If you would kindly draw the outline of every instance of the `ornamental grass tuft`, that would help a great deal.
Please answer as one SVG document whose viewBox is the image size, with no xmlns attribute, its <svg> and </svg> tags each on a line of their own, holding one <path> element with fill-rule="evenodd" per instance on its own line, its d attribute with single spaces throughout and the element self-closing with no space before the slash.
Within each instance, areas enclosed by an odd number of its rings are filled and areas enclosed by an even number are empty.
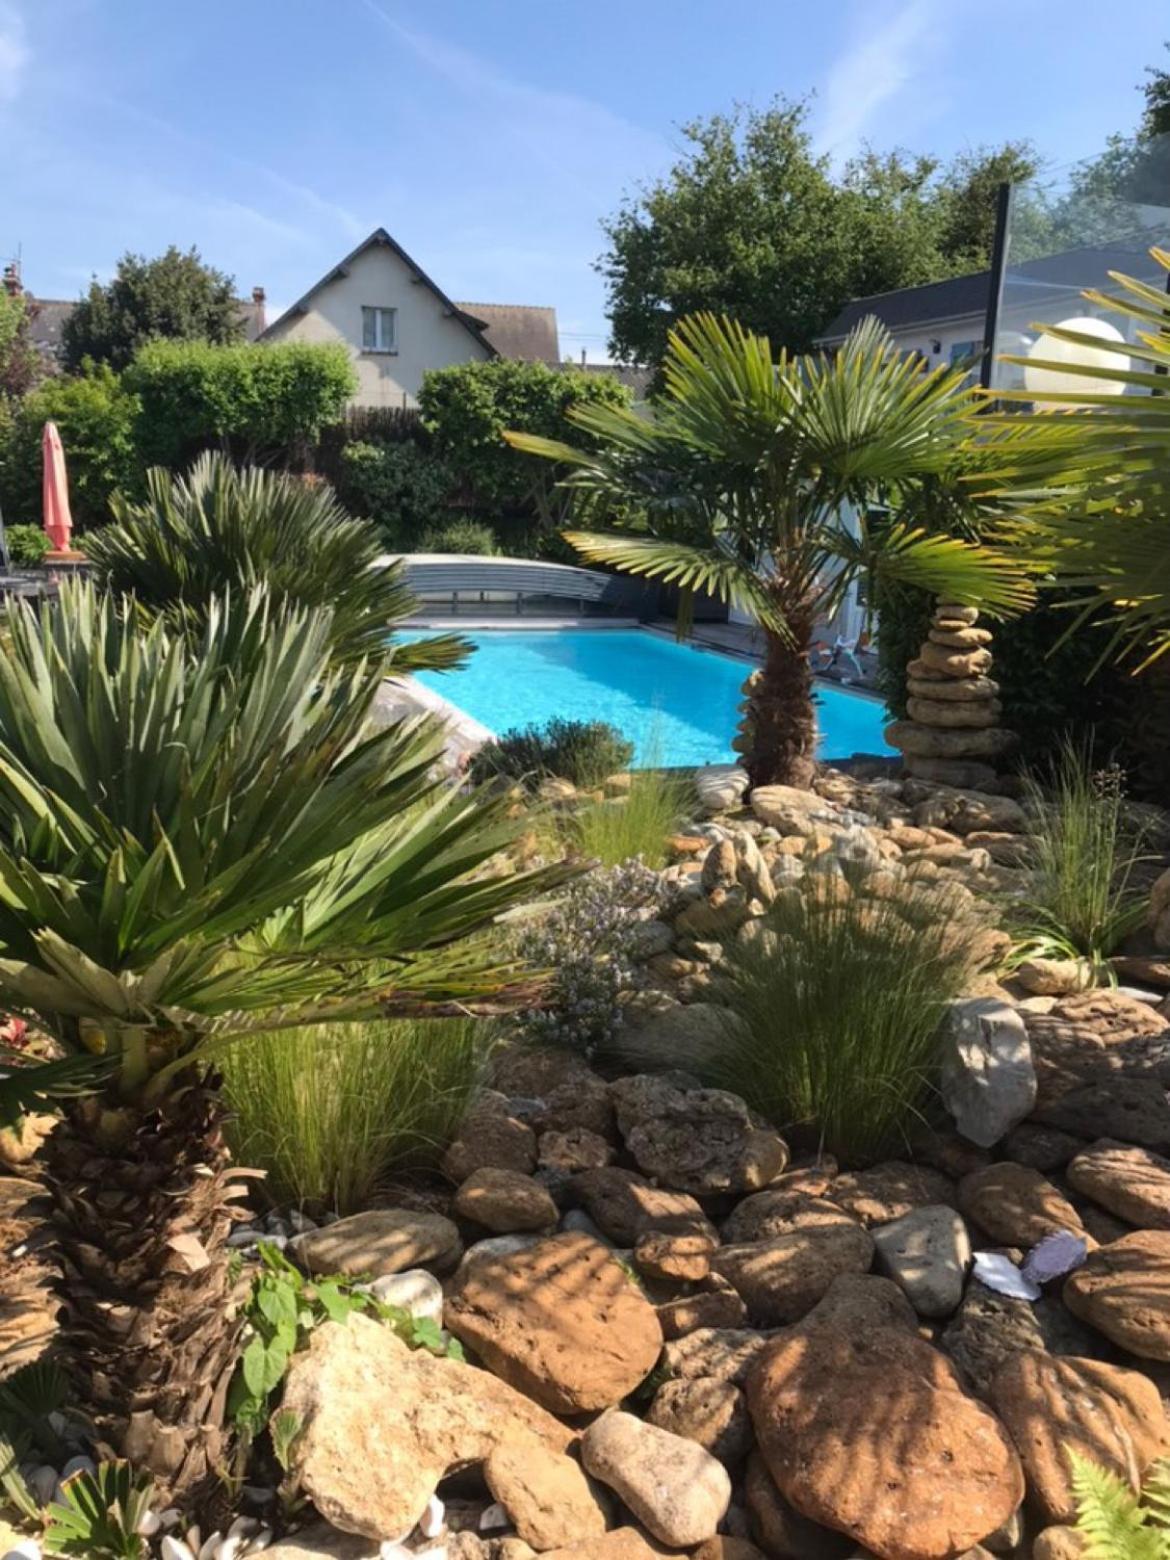
<svg viewBox="0 0 1170 1560">
<path fill-rule="evenodd" d="M 724 1046 L 678 1065 L 701 1067 L 707 1083 L 732 1090 L 803 1146 L 825 1149 L 847 1164 L 864 1163 L 905 1147 L 929 1109 L 937 1057 L 937 1033 L 945 1004 L 964 993 L 980 955 L 984 922 L 969 899 L 943 887 L 910 886 L 890 899 L 858 898 L 838 878 L 813 875 L 806 887 L 782 890 L 750 940 L 733 946 L 717 995 L 728 1005 Z"/>
</svg>

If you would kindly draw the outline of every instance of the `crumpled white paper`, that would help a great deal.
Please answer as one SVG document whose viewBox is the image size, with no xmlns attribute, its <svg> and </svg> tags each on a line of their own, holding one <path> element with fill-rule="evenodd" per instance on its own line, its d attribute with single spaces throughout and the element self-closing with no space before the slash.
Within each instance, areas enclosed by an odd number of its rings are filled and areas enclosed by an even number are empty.
<svg viewBox="0 0 1170 1560">
<path fill-rule="evenodd" d="M 1034 1301 L 1040 1297 L 1042 1292 L 1040 1285 L 1030 1278 L 1007 1257 L 997 1252 L 974 1252 L 974 1277 L 988 1288 L 996 1292 L 1012 1298 Z"/>
<path fill-rule="evenodd" d="M 1042 1285 L 1073 1271 L 1084 1263 L 1087 1255 L 1087 1240 L 1071 1231 L 1059 1231 L 1043 1237 L 1028 1253 L 1019 1267 L 1003 1254 L 992 1252 L 974 1252 L 974 1276 L 989 1289 L 1006 1296 L 1033 1302 L 1041 1297 Z"/>
</svg>

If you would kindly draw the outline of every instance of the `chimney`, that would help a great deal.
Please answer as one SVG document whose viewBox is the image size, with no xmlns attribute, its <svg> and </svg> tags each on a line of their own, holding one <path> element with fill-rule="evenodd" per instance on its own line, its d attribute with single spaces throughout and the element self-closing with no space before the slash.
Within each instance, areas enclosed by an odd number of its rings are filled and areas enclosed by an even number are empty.
<svg viewBox="0 0 1170 1560">
<path fill-rule="evenodd" d="M 586 348 L 582 347 L 581 352 L 581 366 L 583 369 L 586 365 L 587 357 L 587 352 Z"/>
<path fill-rule="evenodd" d="M 255 310 L 254 315 L 254 330 L 255 336 L 259 336 L 266 329 L 266 293 L 264 288 L 256 285 L 252 290 L 252 299 Z"/>
<path fill-rule="evenodd" d="M 22 287 L 19 262 L 14 260 L 7 263 L 4 268 L 2 278 L 2 284 L 5 292 L 11 297 L 19 297 L 22 293 Z"/>
</svg>

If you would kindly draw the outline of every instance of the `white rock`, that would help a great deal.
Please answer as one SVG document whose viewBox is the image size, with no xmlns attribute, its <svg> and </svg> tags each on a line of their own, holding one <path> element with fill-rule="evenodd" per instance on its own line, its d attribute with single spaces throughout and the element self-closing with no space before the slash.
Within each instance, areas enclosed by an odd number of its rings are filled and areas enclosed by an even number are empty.
<svg viewBox="0 0 1170 1560">
<path fill-rule="evenodd" d="M 259 1553 L 268 1548 L 273 1540 L 273 1530 L 269 1527 L 263 1526 L 252 1536 L 249 1542 L 247 1552 L 249 1556 Z"/>
<path fill-rule="evenodd" d="M 694 774 L 694 785 L 701 808 L 710 815 L 737 806 L 748 789 L 750 778 L 745 770 L 735 764 L 716 764 L 699 767 Z"/>
<path fill-rule="evenodd" d="M 249 1226 L 238 1226 L 228 1235 L 226 1244 L 231 1249 L 243 1249 L 255 1244 L 260 1237 L 259 1232 Z"/>
<path fill-rule="evenodd" d="M 242 1516 L 235 1519 L 228 1528 L 227 1535 L 229 1539 L 242 1535 L 247 1536 L 256 1533 L 260 1526 L 259 1519 L 252 1517 Z"/>
<path fill-rule="evenodd" d="M 380 1560 L 412 1560 L 412 1553 L 400 1540 L 386 1540 L 379 1545 L 379 1554 Z"/>
<path fill-rule="evenodd" d="M 662 1543 L 672 1548 L 688 1548 L 714 1536 L 727 1510 L 731 1495 L 731 1480 L 724 1466 L 699 1444 L 641 1420 L 621 1410 L 609 1410 L 589 1426 L 581 1440 L 581 1458 L 586 1471 L 613 1489 L 642 1525 Z"/>
<path fill-rule="evenodd" d="M 160 1548 L 161 1560 L 196 1560 L 190 1547 L 182 1540 L 167 1533 L 161 1541 Z"/>
<path fill-rule="evenodd" d="M 445 1516 L 445 1506 L 442 1500 L 436 1495 L 432 1495 L 428 1501 L 423 1513 L 418 1522 L 418 1527 L 423 1536 L 428 1539 L 437 1537 L 443 1528 Z"/>
<path fill-rule="evenodd" d="M 1031 1113 L 1037 1096 L 1037 1082 L 1029 1039 L 1023 1018 L 1012 1006 L 996 998 L 967 998 L 950 1003 L 940 1030 L 940 1086 L 942 1097 L 962 1136 L 982 1147 L 992 1147 Z"/>
<path fill-rule="evenodd" d="M 221 1530 L 214 1530 L 198 1549 L 197 1560 L 215 1560 L 218 1548 L 223 1541 L 224 1536 Z"/>
<path fill-rule="evenodd" d="M 148 1509 L 143 1514 L 139 1521 L 135 1530 L 138 1535 L 149 1538 L 154 1536 L 162 1530 L 162 1522 L 160 1514 L 152 1509 Z"/>
<path fill-rule="evenodd" d="M 415 1318 L 441 1321 L 443 1309 L 443 1293 L 441 1284 L 431 1273 L 422 1269 L 411 1269 L 399 1273 L 385 1275 L 375 1280 L 370 1287 L 371 1293 L 384 1304 L 402 1309 Z"/>
<path fill-rule="evenodd" d="M 511 1522 L 502 1503 L 496 1502 L 486 1507 L 481 1514 L 477 1529 L 481 1532 L 493 1531 L 508 1527 Z"/>
<path fill-rule="evenodd" d="M 459 1272 L 476 1263 L 490 1257 L 506 1256 L 527 1249 L 544 1237 L 535 1235 L 515 1234 L 506 1234 L 487 1238 L 472 1245 L 467 1248 L 460 1263 Z"/>
<path fill-rule="evenodd" d="M 42 1560 L 43 1551 L 39 1542 L 31 1537 L 21 1540 L 4 1554 L 3 1560 Z"/>
<path fill-rule="evenodd" d="M 225 1537 L 216 1547 L 214 1554 L 214 1560 L 239 1560 L 240 1556 L 244 1554 L 248 1547 L 248 1538 L 244 1535 L 237 1535 L 232 1537 Z"/>
</svg>

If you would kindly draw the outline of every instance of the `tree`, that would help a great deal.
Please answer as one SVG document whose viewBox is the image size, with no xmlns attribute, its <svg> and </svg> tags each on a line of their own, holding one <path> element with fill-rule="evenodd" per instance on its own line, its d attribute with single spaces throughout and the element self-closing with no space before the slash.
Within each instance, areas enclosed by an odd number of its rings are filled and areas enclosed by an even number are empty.
<svg viewBox="0 0 1170 1560">
<path fill-rule="evenodd" d="M 162 614 L 199 635 L 227 592 L 239 595 L 263 583 L 273 596 L 308 609 L 328 609 L 333 652 L 340 661 L 380 660 L 387 655 L 393 628 L 411 615 L 417 605 L 398 568 L 380 565 L 384 542 L 375 525 L 346 513 L 327 484 L 261 468 L 235 469 L 224 457 L 209 452 L 198 459 L 184 478 L 157 467 L 148 473 L 146 502 L 113 501 L 113 522 L 87 539 L 87 551 L 98 582 L 109 591 L 134 597 L 140 612 Z M 460 663 L 468 651 L 467 641 L 448 633 L 392 647 L 395 671 L 449 668 Z"/>
<path fill-rule="evenodd" d="M 980 459 L 969 438 L 973 397 L 960 371 L 927 373 L 897 355 L 891 337 L 873 321 L 863 323 L 835 357 L 795 358 L 734 322 L 704 315 L 682 322 L 669 336 L 663 393 L 650 420 L 624 409 L 575 407 L 567 420 L 593 438 L 592 451 L 520 433 L 508 435 L 514 446 L 570 466 L 567 483 L 588 519 L 629 505 L 645 534 L 566 533 L 585 558 L 633 573 L 663 578 L 687 591 L 703 588 L 751 610 L 766 633 L 765 661 L 750 703 L 751 746 L 745 761 L 754 783 L 808 784 L 814 764 L 816 728 L 807 651 L 818 616 L 832 614 L 857 578 L 917 585 L 1000 613 L 1016 610 L 1031 597 L 1018 565 L 992 547 L 969 543 L 901 515 L 936 517 L 977 503 L 956 478 Z M 871 506 L 881 499 L 894 510 L 874 517 Z M 842 523 L 845 510 L 853 512 L 853 532 Z"/>
<path fill-rule="evenodd" d="M 805 351 L 848 299 L 982 268 L 989 262 L 998 181 L 1035 171 L 1035 155 L 1025 142 L 965 153 L 945 167 L 932 158 L 866 150 L 835 177 L 828 157 L 815 155 L 807 126 L 808 104 L 780 99 L 764 111 L 742 108 L 683 126 L 686 148 L 669 173 L 628 200 L 604 226 L 609 248 L 597 265 L 606 280 L 612 327 L 611 348 L 620 359 L 659 364 L 671 325 L 683 315 L 703 311 L 730 315 L 789 351 Z"/>
<path fill-rule="evenodd" d="M 87 358 L 122 370 L 146 342 L 158 339 L 200 340 L 224 344 L 242 339 L 243 321 L 231 277 L 205 264 L 194 247 L 185 253 L 173 245 L 153 260 L 129 252 L 120 259 L 114 278 L 104 286 L 94 277 L 89 289 L 68 318 L 63 329 L 63 360 L 67 370 L 76 371 Z"/>
<path fill-rule="evenodd" d="M 0 288 L 0 400 L 20 398 L 35 385 L 43 372 L 42 361 L 30 338 L 29 330 L 32 316 L 29 302 L 22 292 L 9 293 L 6 288 Z"/>
<path fill-rule="evenodd" d="M 64 1114 L 44 1148 L 60 1271 L 60 1346 L 99 1441 L 157 1478 L 162 1496 L 204 1516 L 230 1471 L 225 1399 L 243 1328 L 227 1244 L 236 1190 L 224 1140 L 216 1056 L 256 1032 L 347 1017 L 425 1012 L 507 998 L 518 977 L 477 938 L 498 912 L 561 878 L 555 873 L 525 878 L 477 871 L 511 837 L 507 799 L 468 795 L 439 778 L 443 729 L 429 720 L 374 727 L 369 719 L 384 669 L 380 660 L 340 670 L 332 659 L 330 613 L 272 602 L 261 589 L 218 600 L 193 646 L 161 617 L 144 631 L 133 612 L 87 585 L 67 585 L 53 607 L 12 609 L 0 672 L 0 991 L 8 1010 L 34 1015 L 55 1034 L 63 1055 L 47 1064 L 5 1054 L 0 1106 L 11 1111 L 60 1098 Z"/>
<path fill-rule="evenodd" d="M 1078 166 L 1073 173 L 1068 194 L 1056 207 L 1056 217 L 1068 232 L 1068 243 L 1107 242 L 1129 235 L 1138 236 L 1149 229 L 1147 219 L 1133 207 L 1143 205 L 1170 206 L 1170 71 L 1150 66 L 1140 89 L 1145 105 L 1135 133 L 1110 135 L 1102 153 Z"/>
</svg>

